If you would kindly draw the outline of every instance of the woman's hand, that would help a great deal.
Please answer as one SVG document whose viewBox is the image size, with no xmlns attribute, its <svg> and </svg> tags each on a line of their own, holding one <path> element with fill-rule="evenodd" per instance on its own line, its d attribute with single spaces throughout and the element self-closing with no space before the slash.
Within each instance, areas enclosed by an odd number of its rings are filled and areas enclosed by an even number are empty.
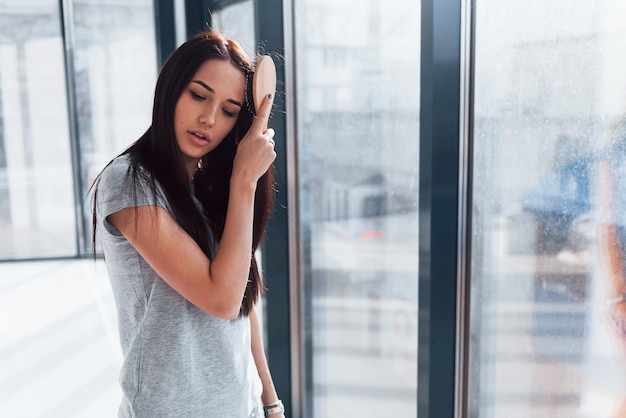
<svg viewBox="0 0 626 418">
<path fill-rule="evenodd" d="M 256 183 L 261 176 L 265 174 L 276 157 L 274 149 L 274 131 L 272 128 L 265 130 L 270 115 L 273 102 L 272 98 L 268 96 L 264 100 L 258 114 L 244 138 L 239 142 L 233 165 L 233 171 L 232 175 L 234 180 L 239 181 L 256 186 Z"/>
</svg>

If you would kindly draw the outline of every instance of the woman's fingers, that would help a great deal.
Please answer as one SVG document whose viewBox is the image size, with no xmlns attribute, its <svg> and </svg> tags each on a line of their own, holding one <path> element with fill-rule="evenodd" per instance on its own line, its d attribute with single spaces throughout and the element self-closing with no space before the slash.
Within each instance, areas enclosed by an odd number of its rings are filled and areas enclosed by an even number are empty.
<svg viewBox="0 0 626 418">
<path fill-rule="evenodd" d="M 252 124 L 249 132 L 257 132 L 263 134 L 267 129 L 269 119 L 273 103 L 273 97 L 271 94 L 265 97 L 255 119 Z"/>
<path fill-rule="evenodd" d="M 267 138 L 268 139 L 273 139 L 274 135 L 275 137 L 275 133 L 274 129 L 270 128 L 263 133 L 263 136 Z"/>
<path fill-rule="evenodd" d="M 275 133 L 274 129 L 270 128 L 268 129 L 267 129 L 263 135 L 266 139 L 272 146 L 273 147 L 275 146 L 275 142 L 273 138 L 274 138 Z"/>
<path fill-rule="evenodd" d="M 238 143 L 233 169 L 234 174 L 250 180 L 256 181 L 267 171 L 276 157 L 276 153 L 274 149 L 275 144 L 274 140 L 275 132 L 272 128 L 266 129 L 266 124 L 271 111 L 272 101 L 268 95 L 265 99 L 256 118 L 244 138 Z"/>
</svg>

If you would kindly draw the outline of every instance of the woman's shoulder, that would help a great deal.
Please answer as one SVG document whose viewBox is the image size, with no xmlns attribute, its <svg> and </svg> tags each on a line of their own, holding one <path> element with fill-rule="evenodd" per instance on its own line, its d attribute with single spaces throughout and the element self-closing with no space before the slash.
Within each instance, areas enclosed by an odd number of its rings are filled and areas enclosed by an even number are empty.
<svg viewBox="0 0 626 418">
<path fill-rule="evenodd" d="M 97 185 L 97 197 L 98 201 L 107 202 L 115 202 L 116 207 L 152 205 L 161 206 L 168 209 L 168 204 L 162 189 L 157 181 L 153 179 L 149 171 L 139 164 L 134 162 L 131 156 L 125 154 L 115 158 L 101 171 Z"/>
<path fill-rule="evenodd" d="M 127 176 L 129 172 L 132 165 L 131 160 L 129 155 L 126 154 L 116 157 L 107 164 L 102 170 L 100 174 L 101 180 L 111 178 L 118 178 Z"/>
<path fill-rule="evenodd" d="M 130 170 L 130 168 L 137 165 L 133 161 L 133 159 L 130 154 L 122 154 L 112 159 L 102 171 L 109 171 L 110 173 L 125 172 Z"/>
<path fill-rule="evenodd" d="M 96 189 L 99 198 L 110 199 L 117 198 L 120 194 L 125 193 L 133 182 L 131 180 L 131 173 L 132 163 L 130 157 L 127 155 L 121 155 L 110 161 L 102 170 L 98 176 Z"/>
<path fill-rule="evenodd" d="M 105 184 L 111 186 L 117 183 L 125 183 L 134 173 L 135 169 L 139 175 L 134 177 L 139 181 L 146 180 L 151 177 L 150 176 L 149 172 L 140 165 L 133 162 L 131 156 L 128 154 L 123 154 L 110 161 L 100 173 L 100 184 Z"/>
</svg>

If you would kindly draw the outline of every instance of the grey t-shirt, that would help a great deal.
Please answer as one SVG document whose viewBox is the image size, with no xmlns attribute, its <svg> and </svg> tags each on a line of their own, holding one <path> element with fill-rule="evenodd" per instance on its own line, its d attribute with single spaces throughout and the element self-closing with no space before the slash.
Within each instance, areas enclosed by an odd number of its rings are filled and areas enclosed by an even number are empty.
<svg viewBox="0 0 626 418">
<path fill-rule="evenodd" d="M 244 418 L 262 416 L 260 406 L 261 384 L 251 352 L 249 319 L 224 320 L 211 316 L 190 303 L 162 280 L 125 238 L 106 220 L 107 216 L 127 207 L 155 205 L 154 195 L 145 180 L 139 181 L 134 194 L 129 173 L 129 156 L 123 156 L 115 159 L 101 174 L 97 198 L 97 212 L 98 234 L 104 252 L 106 265 L 116 303 L 123 358 L 120 381 L 124 397 L 119 409 L 119 417 L 186 417 Z M 156 205 L 170 210 L 167 202 L 157 186 Z"/>
</svg>

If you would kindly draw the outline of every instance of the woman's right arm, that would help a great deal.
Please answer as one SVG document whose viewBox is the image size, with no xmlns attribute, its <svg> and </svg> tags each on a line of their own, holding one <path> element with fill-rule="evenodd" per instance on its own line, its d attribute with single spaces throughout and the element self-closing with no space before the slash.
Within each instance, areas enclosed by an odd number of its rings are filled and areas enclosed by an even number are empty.
<svg viewBox="0 0 626 418">
<path fill-rule="evenodd" d="M 148 206 L 125 208 L 111 215 L 107 219 L 131 244 L 154 270 L 176 291 L 199 308 L 214 316 L 225 319 L 233 319 L 238 316 L 249 275 L 252 252 L 252 239 L 254 208 L 254 196 L 258 179 L 266 172 L 276 155 L 272 145 L 263 132 L 270 114 L 272 103 L 271 98 L 266 98 L 256 118 L 245 137 L 239 143 L 233 166 L 230 187 L 230 194 L 224 230 L 216 254 L 211 262 L 195 241 L 183 230 L 166 210 L 160 207 Z"/>
</svg>

